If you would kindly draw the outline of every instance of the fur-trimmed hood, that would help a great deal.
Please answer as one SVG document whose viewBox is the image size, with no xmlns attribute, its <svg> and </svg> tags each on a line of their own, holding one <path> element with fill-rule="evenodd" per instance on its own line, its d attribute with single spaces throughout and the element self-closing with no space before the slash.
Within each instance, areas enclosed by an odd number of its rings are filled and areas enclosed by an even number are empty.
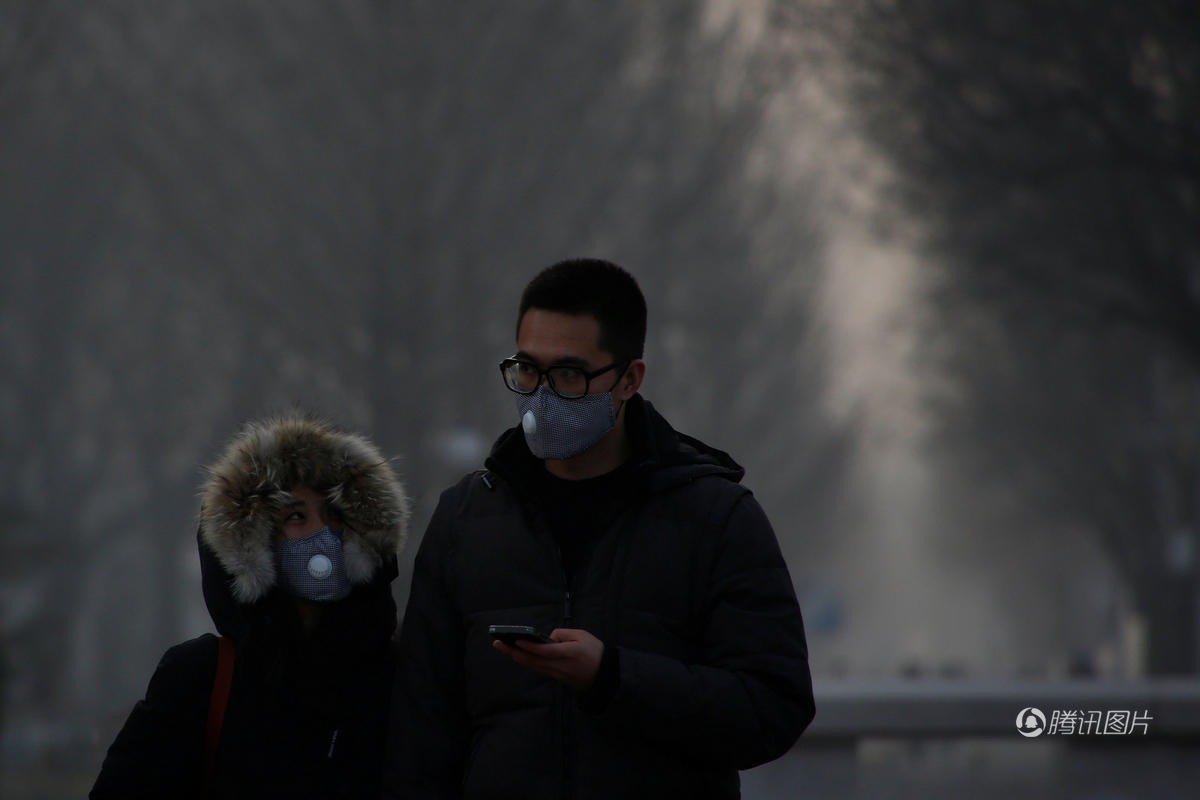
<svg viewBox="0 0 1200 800">
<path fill-rule="evenodd" d="M 280 509 L 296 500 L 290 489 L 305 484 L 323 495 L 341 525 L 346 568 L 352 585 L 368 583 L 379 568 L 401 550 L 406 540 L 409 505 L 407 494 L 388 461 L 371 442 L 359 435 L 344 432 L 313 416 L 293 414 L 251 422 L 230 442 L 222 456 L 207 468 L 207 477 L 201 488 L 200 539 L 215 555 L 230 578 L 230 589 L 236 601 L 247 604 L 260 600 L 276 583 L 275 563 L 271 543 L 279 528 Z"/>
</svg>

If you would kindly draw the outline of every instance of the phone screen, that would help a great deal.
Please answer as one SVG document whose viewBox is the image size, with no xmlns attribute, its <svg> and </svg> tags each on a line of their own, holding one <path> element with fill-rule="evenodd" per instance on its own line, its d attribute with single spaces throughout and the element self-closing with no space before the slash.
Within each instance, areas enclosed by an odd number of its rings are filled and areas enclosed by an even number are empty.
<svg viewBox="0 0 1200 800">
<path fill-rule="evenodd" d="M 511 646 L 518 640 L 530 641 L 540 643 L 554 643 L 555 641 L 532 626 L 524 625 L 489 625 L 488 634 L 494 639 L 498 639 Z"/>
</svg>

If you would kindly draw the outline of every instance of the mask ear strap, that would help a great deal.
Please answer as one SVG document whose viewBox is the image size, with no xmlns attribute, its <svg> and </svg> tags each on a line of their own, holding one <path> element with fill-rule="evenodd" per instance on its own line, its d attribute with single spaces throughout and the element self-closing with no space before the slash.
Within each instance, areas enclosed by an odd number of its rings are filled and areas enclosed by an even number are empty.
<svg viewBox="0 0 1200 800">
<path fill-rule="evenodd" d="M 617 382 L 610 391 L 610 393 L 616 389 L 617 385 L 619 385 L 632 365 L 632 359 L 626 363 L 620 377 Z M 614 421 L 618 419 L 622 411 L 628 400 L 628 398 L 621 401 L 614 414 Z"/>
</svg>

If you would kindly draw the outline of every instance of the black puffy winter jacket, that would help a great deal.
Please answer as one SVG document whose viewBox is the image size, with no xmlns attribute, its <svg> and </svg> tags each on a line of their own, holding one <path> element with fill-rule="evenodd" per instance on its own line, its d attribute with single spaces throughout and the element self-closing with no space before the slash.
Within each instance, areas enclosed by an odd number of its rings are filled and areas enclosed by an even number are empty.
<svg viewBox="0 0 1200 800">
<path fill-rule="evenodd" d="M 393 694 L 393 737 L 385 771 L 385 796 L 497 798 L 738 797 L 738 772 L 786 753 L 813 717 L 814 707 L 803 626 L 793 587 L 770 524 L 749 490 L 739 485 L 743 471 L 729 456 L 677 432 L 637 395 L 628 405 L 629 433 L 637 458 L 637 489 L 568 584 L 561 557 L 537 497 L 530 493 L 532 470 L 542 469 L 516 427 L 499 438 L 485 470 L 468 476 L 443 494 L 420 547 L 402 633 L 398 690 Z M 517 664 L 492 648 L 487 628 L 492 623 L 584 628 L 618 651 L 616 688 L 599 704 Z"/>
</svg>

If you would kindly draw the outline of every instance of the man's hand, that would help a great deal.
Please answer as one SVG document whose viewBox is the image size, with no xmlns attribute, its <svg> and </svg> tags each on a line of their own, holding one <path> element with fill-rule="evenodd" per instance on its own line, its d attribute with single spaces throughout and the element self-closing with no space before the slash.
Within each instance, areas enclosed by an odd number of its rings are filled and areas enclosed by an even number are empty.
<svg viewBox="0 0 1200 800">
<path fill-rule="evenodd" d="M 559 628 L 551 632 L 550 637 L 556 640 L 554 644 L 542 644 L 519 640 L 511 647 L 498 640 L 493 640 L 493 647 L 509 656 L 520 665 L 553 678 L 576 690 L 588 689 L 595 679 L 604 650 L 604 643 L 585 630 Z"/>
</svg>

